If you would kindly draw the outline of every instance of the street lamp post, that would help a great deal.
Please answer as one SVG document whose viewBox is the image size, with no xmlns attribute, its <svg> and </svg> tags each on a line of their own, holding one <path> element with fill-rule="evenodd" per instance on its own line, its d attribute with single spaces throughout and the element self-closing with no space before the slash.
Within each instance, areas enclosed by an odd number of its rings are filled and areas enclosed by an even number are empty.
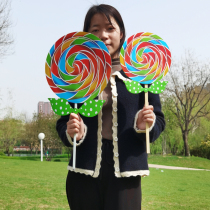
<svg viewBox="0 0 210 210">
<path fill-rule="evenodd" d="M 43 139 L 45 138 L 45 134 L 43 133 L 39 133 L 38 137 L 41 142 L 41 161 L 43 161 Z"/>
</svg>

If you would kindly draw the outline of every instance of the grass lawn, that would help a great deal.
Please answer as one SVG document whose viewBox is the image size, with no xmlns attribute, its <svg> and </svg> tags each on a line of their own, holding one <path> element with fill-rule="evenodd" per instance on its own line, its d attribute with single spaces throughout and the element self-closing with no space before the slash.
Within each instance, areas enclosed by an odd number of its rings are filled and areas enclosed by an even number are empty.
<svg viewBox="0 0 210 210">
<path fill-rule="evenodd" d="M 9 159 L 24 160 L 40 161 L 41 159 L 41 157 L 39 156 L 22 156 L 24 157 L 18 156 L 9 156 L 9 157 L 5 155 L 6 156 L 0 156 L 0 158 Z M 54 156 L 51 160 L 51 161 L 58 162 L 69 162 L 69 160 L 68 155 L 56 155 L 58 156 Z M 46 157 L 44 155 L 43 157 L 43 161 L 46 161 Z"/>
<path fill-rule="evenodd" d="M 145 210 L 199 210 L 210 210 L 210 201 L 209 197 L 210 193 L 210 171 L 192 171 L 172 170 L 150 169 L 150 176 L 142 178 L 142 194 L 143 198 L 142 209 Z"/>
<path fill-rule="evenodd" d="M 68 205 L 66 197 L 65 186 L 66 177 L 67 173 L 67 163 L 61 162 L 47 162 L 33 161 L 13 159 L 4 159 L 0 158 L 0 209 L 11 210 L 28 210 L 53 209 L 55 210 L 68 209 Z"/>
<path fill-rule="evenodd" d="M 204 158 L 196 157 L 190 157 L 178 156 L 174 156 L 166 155 L 168 156 L 156 155 L 150 155 L 149 154 L 148 159 L 149 164 L 155 164 L 171 166 L 187 167 L 192 168 L 205 169 L 209 169 L 210 171 L 210 160 Z M 21 157 L 17 156 L 10 157 L 6 156 L 0 156 L 2 158 L 8 159 L 12 159 L 27 160 L 40 161 L 40 157 L 36 156 Z M 68 155 L 66 154 L 62 154 L 64 155 L 58 155 L 54 157 L 53 157 L 51 161 L 64 162 L 69 162 Z M 43 161 L 46 161 L 46 157 L 45 158 L 44 156 Z"/>
<path fill-rule="evenodd" d="M 33 161 L 8 158 L 0 158 L 0 209 L 9 210 L 37 210 L 41 209 L 56 210 L 69 209 L 68 207 L 65 190 L 65 184 L 67 172 L 67 162 L 47 162 Z M 188 171 L 152 169 L 150 171 L 150 176 L 142 178 L 142 210 L 164 209 L 171 210 L 184 209 L 188 210 L 195 209 L 199 210 L 206 209 L 210 209 L 210 201 L 209 197 L 210 191 L 210 171 Z M 190 165 L 180 165 L 178 166 L 193 167 Z M 197 161 L 196 166 L 200 165 Z M 172 161 L 176 164 L 176 160 Z M 160 162 L 156 162 L 157 164 L 161 164 Z M 198 161 L 203 162 L 203 159 Z M 209 165 L 204 167 L 209 168 Z"/>
<path fill-rule="evenodd" d="M 205 158 L 195 157 L 189 156 L 191 157 L 177 156 L 170 156 L 154 155 L 150 155 L 149 154 L 148 159 L 149 164 L 155 164 L 171 166 L 175 166 L 192 168 L 205 169 L 209 169 L 210 171 L 210 160 Z"/>
</svg>

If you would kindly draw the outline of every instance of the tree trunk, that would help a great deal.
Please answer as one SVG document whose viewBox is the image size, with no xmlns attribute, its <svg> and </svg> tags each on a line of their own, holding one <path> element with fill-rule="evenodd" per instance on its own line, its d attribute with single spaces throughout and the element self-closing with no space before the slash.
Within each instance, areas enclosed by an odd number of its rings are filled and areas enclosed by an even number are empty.
<svg viewBox="0 0 210 210">
<path fill-rule="evenodd" d="M 163 136 L 162 149 L 163 156 L 164 155 L 168 154 L 166 152 L 166 138 L 167 137 Z"/>
<path fill-rule="evenodd" d="M 32 149 L 33 151 L 32 142 L 30 148 L 31 154 L 32 156 Z"/>
<path fill-rule="evenodd" d="M 184 131 L 183 136 L 184 146 L 185 152 L 185 156 L 190 156 L 190 153 L 188 143 L 188 135 L 187 131 Z"/>
<path fill-rule="evenodd" d="M 10 155 L 9 149 L 6 149 L 6 152 L 9 157 Z"/>
</svg>

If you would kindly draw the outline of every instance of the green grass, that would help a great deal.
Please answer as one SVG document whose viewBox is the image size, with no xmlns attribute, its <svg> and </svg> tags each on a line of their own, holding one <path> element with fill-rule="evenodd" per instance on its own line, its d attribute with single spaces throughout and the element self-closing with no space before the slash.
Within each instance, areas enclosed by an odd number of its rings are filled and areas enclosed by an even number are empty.
<svg viewBox="0 0 210 210">
<path fill-rule="evenodd" d="M 172 170 L 150 169 L 150 176 L 142 178 L 142 194 L 143 198 L 142 209 L 145 210 L 198 210 L 210 210 L 210 201 L 209 197 L 210 193 L 210 171 L 188 171 Z"/>
<path fill-rule="evenodd" d="M 0 209 L 9 210 L 28 210 L 53 209 L 55 210 L 68 209 L 68 205 L 66 197 L 65 186 L 67 171 L 67 163 L 59 162 L 43 162 L 13 159 L 6 159 L 0 158 Z"/>
<path fill-rule="evenodd" d="M 0 158 L 0 210 L 41 210 L 45 209 L 50 210 L 60 210 L 69 209 L 66 197 L 65 186 L 67 171 L 67 162 L 47 162 L 33 161 L 10 158 Z M 210 171 L 188 171 L 152 169 L 151 167 L 150 172 L 150 176 L 142 178 L 142 210 L 149 210 L 167 209 L 171 210 L 184 209 L 188 210 L 195 209 L 210 209 L 210 201 L 209 197 L 210 187 Z M 206 160 L 194 158 L 190 160 L 192 165 L 178 165 L 181 166 L 188 167 L 197 166 Z M 149 160 L 159 160 L 157 163 L 161 165 L 161 157 L 149 157 Z M 167 161 L 162 163 L 176 163 L 174 158 L 168 160 L 164 158 L 162 159 Z M 208 168 L 209 164 L 204 167 Z M 189 164 L 189 162 L 184 163 Z"/>
<path fill-rule="evenodd" d="M 203 158 L 197 157 L 193 157 L 175 156 L 171 156 L 153 155 L 149 155 L 148 158 L 148 163 L 151 164 L 155 164 L 171 166 L 175 166 L 192 168 L 203 169 L 209 169 L 210 171 L 210 160 Z"/>
<path fill-rule="evenodd" d="M 148 163 L 151 164 L 155 164 L 171 166 L 187 167 L 192 168 L 205 169 L 209 169 L 210 171 L 210 160 L 204 158 L 196 157 L 190 157 L 178 156 L 174 156 L 166 155 L 168 156 L 156 155 L 149 155 L 148 158 Z M 38 156 L 19 157 L 17 156 L 10 157 L 6 156 L 0 156 L 0 158 L 11 159 L 27 160 L 40 161 L 40 157 Z M 52 157 L 52 161 L 69 162 L 67 153 L 63 155 L 58 155 L 53 158 Z M 46 161 L 46 159 L 44 156 L 43 161 Z"/>
<path fill-rule="evenodd" d="M 12 159 L 21 160 L 25 160 L 40 161 L 41 159 L 41 157 L 39 156 L 27 156 L 23 157 L 19 156 L 0 156 L 0 158 L 7 159 Z M 59 156 L 54 156 L 51 160 L 51 161 L 64 162 L 69 162 L 68 156 L 66 155 L 57 155 Z M 46 161 L 46 157 L 44 155 L 43 160 L 44 161 Z"/>
</svg>

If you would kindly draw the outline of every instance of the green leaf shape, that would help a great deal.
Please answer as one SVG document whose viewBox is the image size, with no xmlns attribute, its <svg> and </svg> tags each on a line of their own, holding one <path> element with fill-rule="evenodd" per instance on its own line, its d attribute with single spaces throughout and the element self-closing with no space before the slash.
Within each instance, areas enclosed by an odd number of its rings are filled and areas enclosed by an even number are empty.
<svg viewBox="0 0 210 210">
<path fill-rule="evenodd" d="M 140 83 L 133 81 L 129 80 L 131 81 L 124 81 L 125 84 L 127 89 L 130 93 L 137 94 L 142 92 L 143 90 L 144 92 L 144 88 L 140 85 Z"/>
<path fill-rule="evenodd" d="M 168 82 L 169 81 L 160 81 L 153 83 L 149 88 L 149 92 L 154 93 L 152 94 L 157 94 L 162 93 L 165 89 Z"/>
<path fill-rule="evenodd" d="M 77 114 L 78 113 L 78 109 L 73 109 L 70 105 L 66 99 L 59 98 L 59 99 L 52 98 L 48 98 L 49 102 L 50 100 L 51 106 L 55 114 L 62 116 L 67 115 L 71 113 L 72 113 L 72 112 Z"/>
<path fill-rule="evenodd" d="M 144 91 L 144 92 L 148 92 L 148 91 L 154 94 L 158 94 L 163 92 L 165 89 L 168 82 L 169 81 L 161 81 L 155 82 L 148 88 L 143 88 L 140 84 L 140 83 L 133 81 L 124 81 L 125 84 L 127 89 L 130 93 L 136 94 L 140 93 Z"/>
<path fill-rule="evenodd" d="M 86 117 L 93 117 L 97 115 L 100 111 L 101 110 L 103 105 L 105 101 L 106 100 L 88 100 L 80 107 L 78 112 L 82 115 Z"/>
</svg>

